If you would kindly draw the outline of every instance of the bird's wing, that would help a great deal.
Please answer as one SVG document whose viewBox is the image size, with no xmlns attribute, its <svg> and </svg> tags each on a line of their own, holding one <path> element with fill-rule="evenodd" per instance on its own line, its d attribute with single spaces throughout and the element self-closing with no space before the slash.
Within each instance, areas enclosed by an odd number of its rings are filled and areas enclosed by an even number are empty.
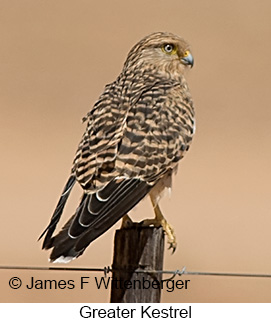
<svg viewBox="0 0 271 323">
<path fill-rule="evenodd" d="M 188 146 L 191 139 L 191 123 L 193 119 L 185 105 L 180 85 L 158 82 L 151 87 L 142 92 L 136 103 L 127 108 L 125 113 L 117 106 L 111 110 L 113 114 L 108 111 L 107 105 L 93 111 L 89 116 L 88 127 L 77 153 L 74 164 L 74 172 L 78 180 L 85 190 L 82 200 L 73 218 L 65 225 L 60 233 L 54 237 L 49 239 L 45 248 L 54 247 L 51 256 L 51 261 L 61 257 L 71 258 L 76 257 L 82 253 L 89 243 L 106 231 L 144 197 L 154 185 L 168 170 L 174 166 Z M 116 118 L 112 117 L 115 112 Z M 122 116 L 117 116 L 118 112 Z"/>
<path fill-rule="evenodd" d="M 87 123 L 86 130 L 78 147 L 74 160 L 71 175 L 60 198 L 49 224 L 39 238 L 40 239 L 46 234 L 44 239 L 42 248 L 48 249 L 52 244 L 52 236 L 59 221 L 71 190 L 77 180 L 86 193 L 90 194 L 97 191 L 106 185 L 112 179 L 117 175 L 114 168 L 114 164 L 117 151 L 118 144 L 121 139 L 126 116 L 129 107 L 127 100 L 121 99 L 121 86 L 118 86 L 117 81 L 105 86 L 105 90 L 83 121 Z M 80 205 L 76 213 L 80 210 Z"/>
</svg>

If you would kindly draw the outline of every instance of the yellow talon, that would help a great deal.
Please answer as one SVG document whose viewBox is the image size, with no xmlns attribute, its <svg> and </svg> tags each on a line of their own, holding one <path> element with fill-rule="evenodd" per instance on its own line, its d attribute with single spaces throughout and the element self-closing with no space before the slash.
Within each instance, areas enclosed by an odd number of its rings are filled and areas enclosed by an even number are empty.
<svg viewBox="0 0 271 323">
<path fill-rule="evenodd" d="M 155 219 L 148 219 L 145 220 L 140 223 L 144 226 L 148 226 L 152 225 L 156 227 L 162 226 L 162 227 L 164 231 L 167 236 L 169 247 L 168 249 L 172 249 L 172 253 L 174 253 L 176 249 L 177 245 L 176 237 L 174 231 L 173 227 L 168 223 L 164 217 L 158 204 L 154 198 L 150 194 L 151 201 L 154 208 L 155 215 Z"/>
</svg>

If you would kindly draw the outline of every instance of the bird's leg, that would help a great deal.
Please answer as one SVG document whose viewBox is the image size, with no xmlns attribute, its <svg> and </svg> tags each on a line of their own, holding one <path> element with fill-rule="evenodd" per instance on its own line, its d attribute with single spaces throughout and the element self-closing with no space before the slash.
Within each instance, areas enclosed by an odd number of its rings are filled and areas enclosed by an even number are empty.
<svg viewBox="0 0 271 323">
<path fill-rule="evenodd" d="M 123 216 L 122 220 L 121 229 L 126 228 L 128 228 L 132 226 L 133 222 L 129 216 L 127 215 L 129 214 L 127 214 Z"/>
<path fill-rule="evenodd" d="M 168 223 L 163 215 L 159 206 L 155 198 L 150 194 L 151 203 L 152 203 L 154 210 L 155 214 L 155 218 L 153 219 L 148 219 L 144 220 L 141 224 L 144 226 L 148 226 L 152 225 L 156 227 L 161 226 L 162 226 L 163 229 L 167 236 L 169 245 L 169 249 L 172 249 L 172 253 L 174 253 L 176 249 L 177 245 L 176 237 L 172 226 Z"/>
</svg>

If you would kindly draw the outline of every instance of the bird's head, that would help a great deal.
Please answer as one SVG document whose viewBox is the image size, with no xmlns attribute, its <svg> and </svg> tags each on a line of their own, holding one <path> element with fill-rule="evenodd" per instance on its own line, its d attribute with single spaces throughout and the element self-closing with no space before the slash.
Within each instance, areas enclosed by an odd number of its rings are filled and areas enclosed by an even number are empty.
<svg viewBox="0 0 271 323">
<path fill-rule="evenodd" d="M 147 70 L 156 71 L 160 74 L 163 74 L 167 77 L 172 78 L 178 77 L 183 74 L 186 68 L 193 66 L 194 60 L 187 42 L 178 36 L 171 33 L 161 32 L 156 32 L 145 37 L 133 47 L 129 53 L 126 61 L 124 67 L 132 70 L 141 69 L 143 72 Z"/>
</svg>

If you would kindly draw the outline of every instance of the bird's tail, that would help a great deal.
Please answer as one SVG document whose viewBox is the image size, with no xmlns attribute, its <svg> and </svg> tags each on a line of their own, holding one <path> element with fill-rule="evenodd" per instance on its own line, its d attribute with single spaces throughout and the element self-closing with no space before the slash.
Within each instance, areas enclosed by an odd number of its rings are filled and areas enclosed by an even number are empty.
<svg viewBox="0 0 271 323">
<path fill-rule="evenodd" d="M 129 180 L 123 179 L 121 180 L 113 180 L 106 186 L 101 191 L 91 194 L 84 193 L 80 203 L 75 213 L 58 234 L 52 237 L 52 234 L 60 215 L 53 217 L 50 224 L 46 230 L 48 230 L 44 244 L 45 249 L 53 248 L 50 257 L 50 262 L 62 262 L 66 263 L 81 255 L 89 244 L 105 232 L 132 208 L 148 193 L 151 188 L 148 184 L 138 179 L 131 179 Z"/>
<path fill-rule="evenodd" d="M 63 211 L 65 205 L 72 189 L 75 183 L 75 176 L 71 175 L 68 180 L 68 181 L 65 186 L 57 205 L 55 210 L 52 216 L 51 220 L 49 224 L 43 232 L 38 239 L 39 241 L 46 233 L 46 235 L 43 242 L 42 249 L 48 249 L 52 246 L 51 245 L 52 236 L 59 221 Z"/>
</svg>

